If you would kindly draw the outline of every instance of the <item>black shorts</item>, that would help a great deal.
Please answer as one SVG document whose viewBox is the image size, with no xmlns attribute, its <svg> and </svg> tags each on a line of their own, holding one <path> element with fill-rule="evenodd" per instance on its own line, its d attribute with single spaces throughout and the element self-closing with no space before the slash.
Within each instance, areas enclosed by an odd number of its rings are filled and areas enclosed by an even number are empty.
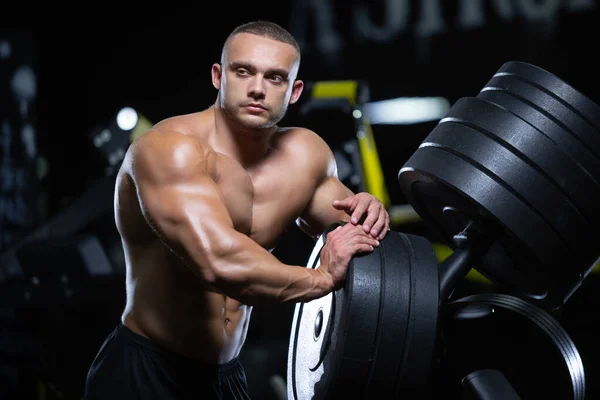
<svg viewBox="0 0 600 400">
<path fill-rule="evenodd" d="M 225 364 L 209 365 L 196 360 L 170 351 L 150 340 L 135 333 L 120 323 L 103 343 L 88 372 L 84 399 L 89 400 L 145 399 L 143 400 L 192 399 L 249 399 L 246 377 L 243 367 L 237 358 Z"/>
</svg>

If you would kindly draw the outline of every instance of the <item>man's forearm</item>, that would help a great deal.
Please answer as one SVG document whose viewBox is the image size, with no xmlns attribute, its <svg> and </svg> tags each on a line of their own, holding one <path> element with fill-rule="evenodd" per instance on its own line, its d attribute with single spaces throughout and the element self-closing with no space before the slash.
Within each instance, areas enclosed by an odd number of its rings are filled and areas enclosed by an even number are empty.
<svg viewBox="0 0 600 400">
<path fill-rule="evenodd" d="M 235 233 L 227 240 L 227 248 L 215 249 L 208 258 L 212 275 L 209 283 L 227 295 L 249 305 L 265 303 L 291 303 L 309 301 L 324 296 L 333 290 L 333 279 L 319 269 L 315 270 L 301 266 L 283 264 L 274 256 L 251 239 L 242 234 Z"/>
</svg>

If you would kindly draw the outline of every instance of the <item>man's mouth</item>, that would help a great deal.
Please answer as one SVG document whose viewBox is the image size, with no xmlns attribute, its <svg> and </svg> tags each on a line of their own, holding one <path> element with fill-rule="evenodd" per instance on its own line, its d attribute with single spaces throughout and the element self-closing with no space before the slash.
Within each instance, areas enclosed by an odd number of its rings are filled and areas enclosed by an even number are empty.
<svg viewBox="0 0 600 400">
<path fill-rule="evenodd" d="M 262 105 L 258 103 L 251 103 L 247 105 L 245 107 L 251 111 L 258 112 L 266 111 L 268 109 Z"/>
</svg>

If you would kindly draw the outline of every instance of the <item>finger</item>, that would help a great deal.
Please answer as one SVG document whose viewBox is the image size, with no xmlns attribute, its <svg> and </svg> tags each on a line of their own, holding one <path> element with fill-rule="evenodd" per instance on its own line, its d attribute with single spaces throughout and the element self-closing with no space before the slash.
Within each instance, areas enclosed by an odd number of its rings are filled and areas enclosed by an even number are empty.
<svg viewBox="0 0 600 400">
<path fill-rule="evenodd" d="M 362 218 L 366 211 L 370 203 L 366 202 L 358 202 L 352 214 L 351 220 L 353 224 L 357 224 Z"/>
<path fill-rule="evenodd" d="M 386 229 L 382 232 L 384 235 L 384 236 L 388 234 L 390 232 L 391 228 L 391 219 L 389 213 L 386 212 Z"/>
<path fill-rule="evenodd" d="M 354 232 L 358 227 L 352 224 L 347 223 L 343 225 L 342 228 L 344 231 L 345 232 Z"/>
<path fill-rule="evenodd" d="M 344 210 L 351 211 L 352 209 L 353 204 L 352 198 L 345 198 L 347 199 L 339 200 L 335 200 L 332 202 L 332 206 L 337 209 L 340 210 Z"/>
<path fill-rule="evenodd" d="M 390 225 L 390 217 L 388 212 L 386 210 L 386 221 L 385 228 L 383 231 L 384 238 L 391 230 Z"/>
<path fill-rule="evenodd" d="M 361 243 L 356 245 L 353 247 L 353 254 L 368 252 L 370 252 L 374 251 L 374 246 L 365 243 Z"/>
<path fill-rule="evenodd" d="M 389 214 L 386 213 L 386 222 L 378 237 L 378 240 L 383 240 L 385 236 L 389 233 L 390 229 L 389 224 L 390 226 L 390 221 Z"/>
<path fill-rule="evenodd" d="M 376 221 L 371 229 L 370 233 L 372 236 L 377 238 L 380 233 L 385 229 L 386 221 L 386 213 L 385 208 L 381 207 L 379 215 Z"/>
<path fill-rule="evenodd" d="M 369 233 L 378 219 L 380 215 L 381 207 L 380 209 L 380 204 L 376 202 L 372 202 L 368 210 L 368 214 L 367 217 L 363 223 L 363 228 L 366 233 Z"/>
<path fill-rule="evenodd" d="M 377 239 L 366 233 L 361 232 L 361 233 L 357 235 L 354 239 L 355 244 L 356 243 L 361 243 L 368 244 L 372 246 L 377 247 L 381 244 L 380 243 Z"/>
</svg>

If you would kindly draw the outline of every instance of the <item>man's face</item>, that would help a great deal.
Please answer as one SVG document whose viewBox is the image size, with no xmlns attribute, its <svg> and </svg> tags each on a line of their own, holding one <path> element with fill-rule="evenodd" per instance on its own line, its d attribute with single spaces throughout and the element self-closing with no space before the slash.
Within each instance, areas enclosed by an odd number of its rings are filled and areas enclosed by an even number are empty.
<svg viewBox="0 0 600 400">
<path fill-rule="evenodd" d="M 302 90 L 303 82 L 295 80 L 298 69 L 298 54 L 292 45 L 248 33 L 242 33 L 233 37 L 228 45 L 223 65 L 215 64 L 212 70 L 213 85 L 219 90 L 220 105 L 226 115 L 237 123 L 249 128 L 262 129 L 271 127 L 279 122 L 284 116 L 289 105 L 297 102 Z"/>
</svg>

